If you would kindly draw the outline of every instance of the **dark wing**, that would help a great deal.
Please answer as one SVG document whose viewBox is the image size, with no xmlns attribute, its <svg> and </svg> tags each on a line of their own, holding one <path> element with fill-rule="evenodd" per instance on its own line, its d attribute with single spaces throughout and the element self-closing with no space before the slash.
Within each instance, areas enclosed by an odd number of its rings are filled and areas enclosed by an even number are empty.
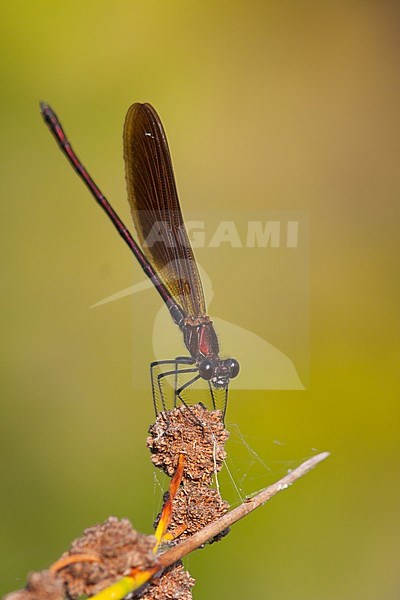
<svg viewBox="0 0 400 600">
<path fill-rule="evenodd" d="M 124 153 L 128 198 L 135 227 L 144 253 L 158 273 L 160 278 L 175 300 L 183 309 L 187 316 L 197 317 L 206 314 L 205 300 L 200 277 L 184 224 L 177 193 L 170 154 L 165 133 L 159 117 L 151 105 L 135 103 L 129 108 L 124 125 Z"/>
</svg>

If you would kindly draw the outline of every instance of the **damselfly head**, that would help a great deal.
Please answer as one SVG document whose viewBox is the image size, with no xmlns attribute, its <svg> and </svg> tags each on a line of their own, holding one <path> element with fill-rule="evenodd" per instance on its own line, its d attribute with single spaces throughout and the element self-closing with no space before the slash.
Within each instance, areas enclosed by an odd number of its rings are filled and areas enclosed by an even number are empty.
<svg viewBox="0 0 400 600">
<path fill-rule="evenodd" d="M 202 378 L 211 382 L 214 387 L 218 389 L 223 389 L 228 387 L 230 379 L 234 378 L 238 375 L 240 368 L 239 362 L 235 359 L 231 358 L 222 360 L 217 357 L 205 358 L 198 363 L 199 373 Z"/>
</svg>

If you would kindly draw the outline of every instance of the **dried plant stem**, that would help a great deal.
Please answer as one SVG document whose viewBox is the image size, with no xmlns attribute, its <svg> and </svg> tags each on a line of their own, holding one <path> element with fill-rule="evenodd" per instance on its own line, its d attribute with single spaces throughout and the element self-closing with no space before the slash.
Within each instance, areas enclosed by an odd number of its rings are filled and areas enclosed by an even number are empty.
<svg viewBox="0 0 400 600">
<path fill-rule="evenodd" d="M 175 546 L 169 549 L 158 557 L 158 563 L 164 568 L 168 567 L 208 541 L 238 521 L 257 508 L 265 504 L 268 500 L 303 476 L 324 460 L 329 456 L 329 452 L 323 452 L 309 459 L 281 479 L 275 483 L 269 486 L 253 497 L 248 499 L 239 506 Z"/>
<path fill-rule="evenodd" d="M 157 558 L 157 563 L 153 567 L 143 570 L 136 568 L 131 571 L 130 575 L 123 578 L 92 597 L 92 600 L 120 600 L 130 593 L 140 589 L 145 584 L 151 581 L 154 575 L 160 575 L 162 571 L 202 545 L 265 503 L 279 492 L 284 490 L 315 467 L 329 456 L 329 452 L 323 452 L 307 460 L 280 480 L 264 489 L 253 497 L 247 499 L 238 507 L 214 521 L 180 543 L 161 554 Z"/>
</svg>

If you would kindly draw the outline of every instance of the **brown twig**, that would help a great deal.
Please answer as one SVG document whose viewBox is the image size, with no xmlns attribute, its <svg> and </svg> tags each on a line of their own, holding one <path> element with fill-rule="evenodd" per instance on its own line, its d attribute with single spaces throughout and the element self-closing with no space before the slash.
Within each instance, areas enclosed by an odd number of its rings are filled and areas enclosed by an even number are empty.
<svg viewBox="0 0 400 600">
<path fill-rule="evenodd" d="M 323 452 L 309 459 L 281 479 L 275 483 L 269 486 L 253 497 L 247 499 L 239 506 L 210 524 L 175 546 L 166 551 L 157 558 L 160 567 L 166 568 L 205 543 L 238 521 L 257 508 L 261 506 L 278 493 L 288 487 L 311 470 L 318 464 L 324 460 L 329 456 L 329 452 Z"/>
</svg>

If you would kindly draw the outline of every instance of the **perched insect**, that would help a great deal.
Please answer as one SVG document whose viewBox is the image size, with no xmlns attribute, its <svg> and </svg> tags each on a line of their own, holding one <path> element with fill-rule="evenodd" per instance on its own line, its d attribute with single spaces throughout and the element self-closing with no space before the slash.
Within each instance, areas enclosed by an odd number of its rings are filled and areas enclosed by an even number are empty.
<svg viewBox="0 0 400 600">
<path fill-rule="evenodd" d="M 207 313 L 202 285 L 198 269 L 185 227 L 177 193 L 171 158 L 165 133 L 159 116 L 151 105 L 135 103 L 129 109 L 126 117 L 124 131 L 124 153 L 128 198 L 133 219 L 141 247 L 137 243 L 95 183 L 73 150 L 56 115 L 49 105 L 43 102 L 41 106 L 42 115 L 61 149 L 96 200 L 104 210 L 161 296 L 173 319 L 182 332 L 185 345 L 190 355 L 169 360 L 151 362 L 151 369 L 153 393 L 156 410 L 155 385 L 159 390 L 163 411 L 165 406 L 161 383 L 164 377 L 183 373 L 192 375 L 186 383 L 175 390 L 175 397 L 185 404 L 181 394 L 185 389 L 201 378 L 208 382 L 212 400 L 215 406 L 214 390 L 225 390 L 224 411 L 226 407 L 229 381 L 238 375 L 240 367 L 235 358 L 220 359 L 218 340 L 211 320 Z M 155 367 L 163 367 L 168 370 L 156 373 Z"/>
</svg>

